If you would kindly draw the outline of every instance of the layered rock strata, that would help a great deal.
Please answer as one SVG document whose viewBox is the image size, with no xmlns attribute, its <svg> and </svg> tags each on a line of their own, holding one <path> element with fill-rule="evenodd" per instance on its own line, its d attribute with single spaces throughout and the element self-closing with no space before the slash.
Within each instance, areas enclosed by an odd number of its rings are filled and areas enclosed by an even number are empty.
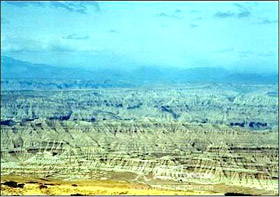
<svg viewBox="0 0 280 197">
<path fill-rule="evenodd" d="M 167 124 L 158 124 L 150 122 L 135 123 L 129 122 L 105 122 L 98 123 L 63 121 L 37 121 L 28 122 L 25 126 L 18 125 L 2 127 L 1 152 L 2 175 L 14 174 L 27 175 L 35 175 L 41 177 L 53 177 L 65 179 L 89 179 L 96 178 L 96 171 L 132 173 L 127 180 L 146 184 L 167 189 L 187 189 L 192 185 L 213 185 L 213 191 L 218 184 L 237 186 L 247 189 L 254 188 L 258 193 L 262 191 L 267 194 L 273 194 L 277 192 L 278 182 L 278 161 L 277 132 L 255 132 L 243 130 L 236 130 L 226 126 L 213 129 L 211 125 L 192 125 L 175 122 Z M 34 125 L 41 125 L 39 129 L 34 129 Z"/>
</svg>

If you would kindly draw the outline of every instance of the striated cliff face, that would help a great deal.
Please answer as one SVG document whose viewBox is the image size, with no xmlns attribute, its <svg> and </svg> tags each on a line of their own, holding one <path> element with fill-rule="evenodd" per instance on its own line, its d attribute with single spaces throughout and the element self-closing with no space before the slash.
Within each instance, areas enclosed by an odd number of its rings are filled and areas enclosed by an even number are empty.
<svg viewBox="0 0 280 197">
<path fill-rule="evenodd" d="M 277 118 L 278 114 L 277 86 L 271 85 L 254 85 L 256 86 L 210 84 L 202 85 L 198 85 L 180 87 L 160 88 L 110 89 L 76 90 L 54 91 L 3 91 L 1 97 L 2 101 L 1 110 L 1 124 L 8 125 L 18 122 L 22 123 L 36 119 L 85 121 L 92 122 L 100 120 L 137 120 L 153 119 L 159 122 L 173 120 L 184 121 L 192 123 L 208 123 L 214 125 L 227 125 L 233 127 L 243 127 L 253 130 L 277 130 L 278 126 Z"/>
<path fill-rule="evenodd" d="M 31 175 L 42 178 L 51 177 L 70 180 L 89 179 L 113 179 L 114 175 L 108 172 L 130 173 L 129 175 L 123 176 L 119 175 L 117 179 L 123 179 L 127 181 L 144 183 L 154 187 L 179 190 L 189 189 L 190 186 L 197 185 L 207 190 L 234 192 L 230 187 L 234 186 L 243 188 L 243 190 L 253 194 L 276 194 L 278 185 L 278 161 L 277 132 L 254 132 L 243 130 L 235 130 L 227 126 L 216 127 L 214 132 L 211 125 L 193 125 L 176 122 L 161 124 L 157 124 L 153 122 L 141 122 L 143 123 L 113 121 L 96 123 L 64 121 L 43 121 L 35 120 L 24 125 L 6 126 L 2 127 L 1 153 L 2 175 L 16 174 L 23 176 Z M 101 176 L 98 171 L 106 171 Z M 207 189 L 204 184 L 210 185 Z"/>
<path fill-rule="evenodd" d="M 119 89 L 110 89 L 47 91 L 2 91 L 1 120 L 1 175 L 6 176 L 28 176 L 46 179 L 50 178 L 61 180 L 120 180 L 132 183 L 141 183 L 150 187 L 186 191 L 190 190 L 223 193 L 240 193 L 260 195 L 261 194 L 277 194 L 278 184 L 278 124 L 278 100 L 274 93 L 278 87 L 272 86 L 212 85 L 214 84 L 185 87 L 175 87 L 171 90 L 167 88 Z"/>
</svg>

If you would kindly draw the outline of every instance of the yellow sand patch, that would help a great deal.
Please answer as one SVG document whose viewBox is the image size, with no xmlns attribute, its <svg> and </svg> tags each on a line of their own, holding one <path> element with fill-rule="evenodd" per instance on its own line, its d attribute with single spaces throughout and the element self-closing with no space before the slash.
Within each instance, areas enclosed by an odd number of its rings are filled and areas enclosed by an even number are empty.
<svg viewBox="0 0 280 197">
<path fill-rule="evenodd" d="M 87 195 L 185 195 L 212 194 L 198 191 L 177 191 L 167 190 L 155 189 L 143 184 L 137 184 L 115 181 L 100 181 L 96 180 L 92 181 L 66 181 L 50 180 L 46 180 L 30 178 L 22 178 L 2 177 L 2 183 L 8 180 L 13 181 L 20 183 L 25 183 L 24 188 L 13 188 L 2 184 L 1 189 L 1 194 L 4 195 L 72 195 L 76 194 Z M 32 183 L 27 183 L 31 181 Z"/>
</svg>

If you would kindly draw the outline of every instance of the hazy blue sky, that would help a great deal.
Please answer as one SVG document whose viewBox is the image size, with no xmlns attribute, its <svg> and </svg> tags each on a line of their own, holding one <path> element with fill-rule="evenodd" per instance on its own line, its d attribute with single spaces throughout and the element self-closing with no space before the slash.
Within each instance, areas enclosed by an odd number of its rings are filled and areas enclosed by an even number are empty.
<svg viewBox="0 0 280 197">
<path fill-rule="evenodd" d="M 76 66 L 96 68 L 102 66 L 117 67 L 121 66 L 129 68 L 135 66 L 150 65 L 188 68 L 193 67 L 213 67 L 217 66 L 242 70 L 267 71 L 277 71 L 278 47 L 278 2 L 61 2 L 57 2 L 1 2 L 1 15 L 2 33 L 1 40 L 2 54 L 31 62 L 62 66 Z"/>
</svg>

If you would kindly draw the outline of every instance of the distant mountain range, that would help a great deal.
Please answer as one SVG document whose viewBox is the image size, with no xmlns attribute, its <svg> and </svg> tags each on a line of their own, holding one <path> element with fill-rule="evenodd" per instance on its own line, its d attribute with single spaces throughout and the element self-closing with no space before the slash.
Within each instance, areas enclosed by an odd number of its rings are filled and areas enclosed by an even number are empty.
<svg viewBox="0 0 280 197">
<path fill-rule="evenodd" d="M 278 74 L 264 74 L 242 73 L 235 73 L 222 68 L 215 68 L 209 67 L 185 69 L 171 68 L 165 68 L 153 66 L 148 66 L 138 67 L 133 70 L 127 71 L 129 70 L 106 69 L 102 69 L 95 71 L 91 71 L 75 68 L 66 68 L 39 64 L 35 64 L 19 60 L 5 56 L 1 56 L 1 72 L 2 80 L 14 79 L 27 80 L 43 79 L 46 80 L 83 80 L 99 82 L 100 83 L 108 81 L 124 81 L 132 83 L 130 84 L 153 83 L 157 82 L 162 83 L 189 83 L 193 82 L 198 83 L 206 83 L 210 82 L 219 83 L 239 83 L 262 84 L 276 84 L 278 81 Z"/>
<path fill-rule="evenodd" d="M 75 79 L 88 78 L 92 77 L 89 72 L 84 71 L 82 70 L 67 68 L 58 67 L 41 64 L 33 64 L 28 62 L 22 61 L 12 58 L 6 56 L 2 56 L 1 59 L 1 69 L 2 79 L 71 79 L 71 78 Z"/>
</svg>

